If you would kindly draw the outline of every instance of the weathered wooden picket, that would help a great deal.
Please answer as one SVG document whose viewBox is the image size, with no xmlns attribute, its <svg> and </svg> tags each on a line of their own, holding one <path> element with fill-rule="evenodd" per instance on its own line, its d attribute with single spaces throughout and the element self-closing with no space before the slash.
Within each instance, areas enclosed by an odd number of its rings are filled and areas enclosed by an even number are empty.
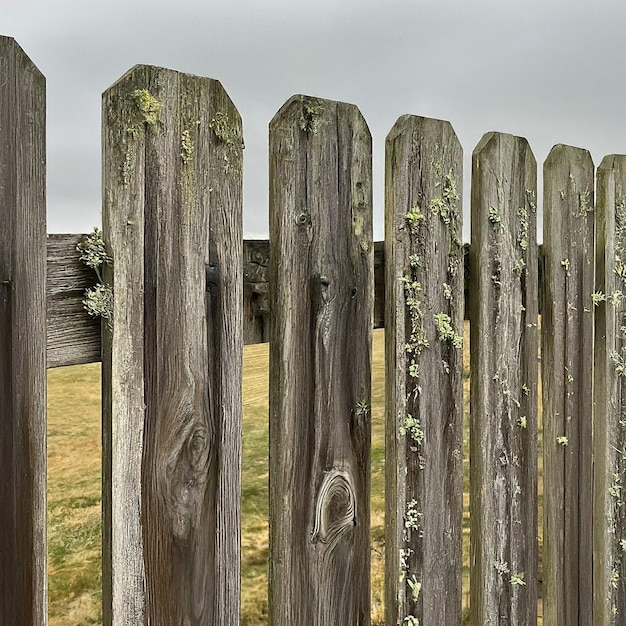
<svg viewBox="0 0 626 626">
<path fill-rule="evenodd" d="M 113 295 L 107 319 L 97 323 L 82 311 L 83 291 L 95 278 L 74 251 L 81 235 L 49 236 L 45 245 L 45 80 L 12 38 L 0 39 L 0 625 L 46 624 L 45 368 L 103 360 L 103 617 L 105 625 L 239 624 L 240 568 L 241 365 L 243 344 L 270 340 L 270 521 L 269 601 L 271 626 L 366 626 L 370 623 L 369 542 L 371 330 L 386 323 L 386 625 L 461 624 L 463 477 L 462 329 L 465 312 L 471 323 L 470 513 L 471 517 L 470 598 L 472 624 L 536 625 L 538 596 L 542 596 L 544 624 L 623 624 L 626 616 L 626 507 L 623 496 L 626 473 L 626 304 L 626 156 L 606 156 L 596 173 L 588 151 L 557 145 L 544 164 L 544 251 L 538 268 L 537 163 L 525 139 L 488 132 L 473 152 L 471 183 L 471 239 L 468 273 L 462 241 L 462 150 L 450 123 L 407 115 L 400 118 L 386 139 L 385 248 L 372 240 L 371 135 L 356 106 L 302 96 L 291 97 L 270 123 L 270 242 L 242 242 L 242 121 L 219 82 L 150 66 L 135 66 L 103 96 L 103 232 L 110 258 L 103 276 Z M 543 432 L 545 517 L 538 521 L 538 441 Z M 539 347 L 542 355 L 542 421 L 538 415 Z M 541 578 L 537 537 L 543 523 Z"/>
</svg>

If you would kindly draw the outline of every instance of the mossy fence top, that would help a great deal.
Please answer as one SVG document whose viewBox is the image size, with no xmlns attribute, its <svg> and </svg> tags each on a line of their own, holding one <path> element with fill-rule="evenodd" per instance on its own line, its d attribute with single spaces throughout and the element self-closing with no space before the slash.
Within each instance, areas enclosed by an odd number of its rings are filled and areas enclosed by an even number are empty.
<svg viewBox="0 0 626 626">
<path fill-rule="evenodd" d="M 370 368 L 372 326 L 386 325 L 386 624 L 461 624 L 462 519 L 462 326 L 465 313 L 471 322 L 470 456 L 471 460 L 471 618 L 473 624 L 536 624 L 539 588 L 546 624 L 619 624 L 626 614 L 626 518 L 622 494 L 626 465 L 626 404 L 622 398 L 626 368 L 626 156 L 607 156 L 596 170 L 586 150 L 556 145 L 544 165 L 544 250 L 539 261 L 537 241 L 537 166 L 524 138 L 488 132 L 473 152 L 471 180 L 471 245 L 462 246 L 462 150 L 449 122 L 403 115 L 386 138 L 385 244 L 372 242 L 371 136 L 362 115 L 354 105 L 301 96 L 293 96 L 270 122 L 270 243 L 242 241 L 242 125 L 236 109 L 219 82 L 156 67 L 136 66 L 103 94 L 103 238 L 106 256 L 96 303 L 107 319 L 90 320 L 83 309 L 84 292 L 97 278 L 78 258 L 79 235 L 45 235 L 45 79 L 13 39 L 0 39 L 0 501 L 0 624 L 46 624 L 46 367 L 103 360 L 103 618 L 105 624 L 239 624 L 240 557 L 241 367 L 243 343 L 270 340 L 270 624 L 369 625 Z M 544 452 L 543 575 L 539 581 L 537 457 L 541 432 Z M 538 351 L 542 356 L 542 430 L 538 414 Z"/>
</svg>

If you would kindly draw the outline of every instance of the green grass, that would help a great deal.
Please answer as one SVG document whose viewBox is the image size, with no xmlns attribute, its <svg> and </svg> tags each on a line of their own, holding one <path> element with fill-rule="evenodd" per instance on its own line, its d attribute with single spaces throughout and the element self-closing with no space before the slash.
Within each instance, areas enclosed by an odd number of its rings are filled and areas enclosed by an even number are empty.
<svg viewBox="0 0 626 626">
<path fill-rule="evenodd" d="M 100 364 L 51 369 L 48 374 L 48 557 L 49 583 L 49 626 L 74 626 L 101 623 L 101 578 L 100 435 Z"/>
<path fill-rule="evenodd" d="M 78 626 L 101 623 L 100 430 L 100 365 L 94 364 L 49 370 L 48 377 L 48 543 L 50 626 Z M 257 626 L 267 623 L 268 499 L 268 344 L 246 346 L 244 353 L 243 407 L 244 411 L 242 489 L 242 626 Z M 372 374 L 372 495 L 371 500 L 372 626 L 383 625 L 384 560 L 384 333 L 374 330 Z M 469 600 L 469 505 L 467 492 L 469 484 L 468 442 L 469 364 L 468 359 L 469 335 L 466 323 L 464 385 L 465 389 L 464 468 L 465 485 L 464 518 L 464 605 Z"/>
</svg>

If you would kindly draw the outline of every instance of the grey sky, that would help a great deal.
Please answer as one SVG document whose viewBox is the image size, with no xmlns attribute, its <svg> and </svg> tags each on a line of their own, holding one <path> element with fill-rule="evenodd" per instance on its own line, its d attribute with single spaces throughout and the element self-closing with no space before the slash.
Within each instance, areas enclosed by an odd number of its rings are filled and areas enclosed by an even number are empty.
<svg viewBox="0 0 626 626">
<path fill-rule="evenodd" d="M 48 232 L 84 232 L 100 222 L 100 94 L 135 63 L 150 63 L 221 80 L 243 117 L 246 148 L 244 158 L 245 237 L 267 237 L 267 124 L 277 110 L 295 92 L 358 104 L 371 129 L 374 145 L 374 189 L 375 239 L 383 238 L 384 137 L 401 114 L 408 113 L 451 120 L 465 151 L 465 188 L 467 193 L 471 152 L 483 133 L 494 129 L 527 137 L 540 167 L 553 144 L 564 143 L 589 149 L 597 166 L 605 154 L 626 152 L 624 62 L 626 58 L 626 1 L 606 0 L 602 4 L 575 0 L 374 0 L 199 0 L 183 1 L 0 0 L 0 33 L 14 37 L 48 78 Z M 465 206 L 465 234 L 468 238 L 469 206 Z"/>
</svg>

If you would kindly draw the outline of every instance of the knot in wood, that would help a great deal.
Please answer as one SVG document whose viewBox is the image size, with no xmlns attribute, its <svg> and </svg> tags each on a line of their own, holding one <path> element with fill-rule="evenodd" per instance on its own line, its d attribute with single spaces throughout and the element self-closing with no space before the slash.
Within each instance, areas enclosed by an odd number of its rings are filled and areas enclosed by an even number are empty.
<svg viewBox="0 0 626 626">
<path fill-rule="evenodd" d="M 351 473 L 347 470 L 335 468 L 325 474 L 319 490 L 316 503 L 314 524 L 310 539 L 314 544 L 321 543 L 329 550 L 333 549 L 345 534 L 354 528 L 357 523 L 356 496 Z"/>
<path fill-rule="evenodd" d="M 307 211 L 301 211 L 296 217 L 295 221 L 297 225 L 302 226 L 306 226 L 310 225 L 311 221 L 310 213 Z"/>
</svg>

